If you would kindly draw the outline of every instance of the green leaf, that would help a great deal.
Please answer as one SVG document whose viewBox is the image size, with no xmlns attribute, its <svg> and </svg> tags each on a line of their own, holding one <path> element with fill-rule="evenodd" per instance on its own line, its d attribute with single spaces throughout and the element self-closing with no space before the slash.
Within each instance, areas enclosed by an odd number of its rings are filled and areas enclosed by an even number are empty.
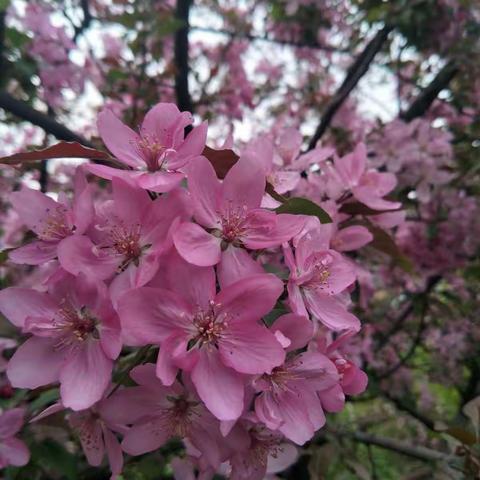
<svg viewBox="0 0 480 480">
<path fill-rule="evenodd" d="M 54 388 L 41 393 L 38 397 L 29 404 L 29 408 L 31 412 L 34 412 L 44 408 L 45 407 L 55 401 L 59 398 L 59 388 Z"/>
<path fill-rule="evenodd" d="M 402 252 L 393 239 L 386 231 L 368 222 L 367 221 L 366 226 L 373 235 L 373 241 L 368 245 L 390 256 L 396 265 L 397 265 L 408 273 L 412 273 L 414 269 L 412 261 Z"/>
<path fill-rule="evenodd" d="M 10 3 L 10 0 L 0 0 L 0 11 L 4 11 L 5 10 L 9 7 Z"/>
<path fill-rule="evenodd" d="M 289 275 L 289 271 L 275 264 L 271 264 L 267 263 L 268 264 L 263 264 L 263 267 L 266 272 L 271 273 L 275 275 L 279 278 L 283 280 L 284 280 L 288 279 Z"/>
<path fill-rule="evenodd" d="M 58 443 L 50 439 L 46 439 L 40 443 L 32 445 L 31 449 L 32 455 L 32 461 L 40 465 L 47 470 L 51 470 L 57 474 L 55 477 L 56 478 L 58 474 L 62 474 L 62 478 L 66 478 L 69 480 L 76 480 L 78 477 L 76 457 L 65 449 Z"/>
<path fill-rule="evenodd" d="M 278 213 L 299 214 L 306 215 L 315 216 L 320 219 L 321 224 L 332 223 L 332 219 L 326 211 L 317 204 L 305 198 L 299 197 L 291 197 L 284 203 L 275 210 Z"/>
<path fill-rule="evenodd" d="M 27 42 L 31 40 L 26 34 L 14 28 L 7 28 L 5 32 L 5 36 L 9 43 L 13 48 L 20 48 L 24 46 Z M 2 10 L 1 4 L 1 0 L 0 1 L 0 10 Z"/>
<path fill-rule="evenodd" d="M 1 251 L 0 252 L 0 266 L 4 264 L 8 259 L 9 253 L 14 248 L 8 248 Z"/>
</svg>

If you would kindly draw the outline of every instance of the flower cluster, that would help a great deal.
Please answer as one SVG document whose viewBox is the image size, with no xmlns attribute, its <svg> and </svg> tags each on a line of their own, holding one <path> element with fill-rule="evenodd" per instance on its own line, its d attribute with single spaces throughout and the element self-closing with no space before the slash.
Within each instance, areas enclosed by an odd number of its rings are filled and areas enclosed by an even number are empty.
<svg viewBox="0 0 480 480">
<path fill-rule="evenodd" d="M 35 234 L 35 240 L 10 252 L 10 261 L 28 265 L 52 265 L 36 288 L 12 287 L 0 291 L 0 312 L 27 337 L 9 361 L 6 372 L 13 387 L 31 389 L 59 383 L 61 399 L 36 418 L 66 409 L 71 428 L 77 432 L 89 464 L 99 466 L 106 452 L 114 478 L 122 472 L 123 454 L 138 455 L 156 450 L 174 437 L 185 441 L 189 462 L 207 477 L 222 468 L 233 479 L 261 479 L 288 466 L 297 457 L 295 445 L 304 445 L 326 422 L 325 413 L 342 411 L 346 395 L 355 395 L 366 389 L 367 376 L 353 361 L 347 344 L 360 329 L 360 321 L 350 310 L 350 293 L 361 271 L 352 258 L 344 256 L 372 242 L 371 223 L 359 224 L 346 206 L 373 209 L 378 222 L 402 205 L 382 198 L 395 187 L 395 176 L 368 168 L 365 146 L 360 144 L 352 153 L 339 158 L 333 149 L 318 148 L 301 155 L 299 134 L 290 130 L 276 140 L 267 136 L 250 143 L 221 180 L 205 148 L 207 126 L 204 122 L 185 136 L 185 128 L 192 123 L 192 115 L 162 102 L 149 111 L 138 132 L 131 130 L 108 109 L 99 114 L 98 128 L 103 141 L 116 159 L 113 167 L 92 163 L 80 166 L 75 173 L 73 199 L 61 194 L 56 199 L 26 187 L 10 195 L 10 202 L 24 224 Z M 322 224 L 317 216 L 294 208 L 296 203 L 312 205 L 328 219 L 328 214 L 311 201 L 292 197 L 292 190 L 307 192 L 322 182 L 318 200 L 334 221 Z M 111 181 L 109 193 L 98 188 L 87 172 Z M 175 468 L 188 468 L 179 458 Z"/>
</svg>

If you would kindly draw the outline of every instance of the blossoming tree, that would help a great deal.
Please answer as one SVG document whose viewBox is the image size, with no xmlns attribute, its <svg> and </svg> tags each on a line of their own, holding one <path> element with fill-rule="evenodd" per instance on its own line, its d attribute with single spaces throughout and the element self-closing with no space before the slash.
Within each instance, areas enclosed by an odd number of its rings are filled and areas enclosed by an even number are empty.
<svg viewBox="0 0 480 480">
<path fill-rule="evenodd" d="M 479 437 L 480 381 L 478 306 L 480 230 L 478 194 L 479 86 L 478 38 L 480 13 L 477 1 L 244 0 L 106 1 L 0 0 L 0 153 L 0 286 L 0 468 L 5 479 L 231 479 L 235 480 L 343 478 L 476 478 L 480 473 Z"/>
</svg>

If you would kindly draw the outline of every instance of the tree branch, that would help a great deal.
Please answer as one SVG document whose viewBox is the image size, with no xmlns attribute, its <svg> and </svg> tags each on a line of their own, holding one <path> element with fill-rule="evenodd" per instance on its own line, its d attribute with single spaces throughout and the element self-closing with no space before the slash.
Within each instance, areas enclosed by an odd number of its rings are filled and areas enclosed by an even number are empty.
<svg viewBox="0 0 480 480">
<path fill-rule="evenodd" d="M 83 14 L 83 18 L 80 26 L 74 26 L 74 33 L 73 40 L 76 44 L 78 38 L 83 32 L 85 30 L 89 27 L 91 23 L 94 18 L 90 11 L 89 0 L 81 0 L 80 5 L 82 9 Z"/>
<path fill-rule="evenodd" d="M 436 431 L 434 421 L 429 418 L 423 414 L 419 412 L 405 403 L 399 398 L 394 397 L 388 392 L 382 392 L 382 395 L 388 400 L 395 405 L 396 408 L 407 413 L 418 421 L 431 431 Z"/>
<path fill-rule="evenodd" d="M 188 56 L 189 48 L 189 42 L 188 38 L 189 30 L 189 12 L 192 4 L 192 0 L 177 0 L 176 6 L 175 17 L 182 22 L 182 26 L 175 32 L 174 56 L 176 68 L 175 81 L 175 89 L 178 108 L 182 111 L 188 111 L 193 112 L 193 106 L 189 90 L 188 76 L 189 72 Z"/>
<path fill-rule="evenodd" d="M 348 70 L 345 79 L 333 97 L 327 105 L 323 114 L 320 122 L 309 144 L 307 151 L 314 149 L 317 143 L 329 126 L 335 114 L 340 108 L 350 93 L 356 86 L 360 80 L 368 70 L 371 63 L 376 55 L 382 47 L 393 27 L 389 25 L 385 25 L 373 38 L 367 45 Z"/>
<path fill-rule="evenodd" d="M 402 120 L 409 122 L 423 115 L 430 107 L 437 97 L 440 92 L 447 87 L 450 82 L 458 73 L 459 69 L 454 61 L 449 61 L 440 71 L 429 85 L 425 88 L 422 91 L 407 110 L 399 115 Z"/>
<path fill-rule="evenodd" d="M 349 438 L 367 445 L 372 445 L 424 461 L 442 461 L 449 462 L 453 461 L 455 457 L 446 453 L 437 451 L 423 446 L 413 446 L 405 442 L 384 437 L 377 436 L 362 432 L 338 432 L 332 432 L 337 436 Z"/>
<path fill-rule="evenodd" d="M 440 275 L 434 275 L 428 279 L 424 290 L 418 293 L 414 294 L 408 305 L 398 317 L 393 321 L 391 326 L 387 333 L 381 335 L 380 339 L 376 348 L 376 352 L 377 351 L 381 350 L 387 343 L 392 336 L 402 327 L 405 320 L 413 313 L 415 301 L 422 297 L 428 297 L 442 278 Z"/>
<path fill-rule="evenodd" d="M 300 41 L 286 40 L 274 38 L 264 35 L 257 35 L 246 32 L 238 31 L 233 31 L 225 29 L 218 29 L 207 27 L 195 26 L 191 26 L 191 30 L 192 30 L 227 36 L 231 38 L 240 39 L 245 39 L 253 42 L 256 41 L 271 43 L 284 46 L 288 46 L 296 48 L 308 48 L 332 52 L 343 53 L 347 53 L 349 50 L 326 45 L 322 45 L 317 43 L 304 41 Z"/>
<path fill-rule="evenodd" d="M 46 132 L 53 135 L 59 140 L 72 141 L 78 142 L 90 148 L 94 148 L 93 144 L 81 136 L 73 132 L 47 115 L 34 109 L 24 102 L 16 99 L 8 93 L 4 91 L 0 91 L 0 107 L 16 116 L 41 128 Z"/>
</svg>

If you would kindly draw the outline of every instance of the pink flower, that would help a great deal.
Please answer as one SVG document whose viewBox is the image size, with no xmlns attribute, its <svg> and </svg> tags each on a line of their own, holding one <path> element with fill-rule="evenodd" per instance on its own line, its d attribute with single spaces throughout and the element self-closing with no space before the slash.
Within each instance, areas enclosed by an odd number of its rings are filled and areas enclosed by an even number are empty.
<svg viewBox="0 0 480 480">
<path fill-rule="evenodd" d="M 123 468 L 123 455 L 120 443 L 115 433 L 126 433 L 129 429 L 124 425 L 108 420 L 109 399 L 100 401 L 89 409 L 71 413 L 68 418 L 70 425 L 79 437 L 82 448 L 89 464 L 95 467 L 100 466 L 106 452 L 112 473 L 111 480 L 117 479 L 121 473 Z"/>
<path fill-rule="evenodd" d="M 195 223 L 185 222 L 174 232 L 174 243 L 181 256 L 194 265 L 203 266 L 214 265 L 221 261 L 220 272 L 220 280 L 229 283 L 242 269 L 248 273 L 258 273 L 260 267 L 246 253 L 244 249 L 254 250 L 275 247 L 290 239 L 300 231 L 305 221 L 302 216 L 284 214 L 278 215 L 271 211 L 259 208 L 265 189 L 265 176 L 261 169 L 249 157 L 242 157 L 229 171 L 222 184 L 218 179 L 211 164 L 204 158 L 190 164 L 188 171 L 188 185 L 193 199 Z"/>
<path fill-rule="evenodd" d="M 209 464 L 216 468 L 221 464 L 221 453 L 219 445 L 223 439 L 220 433 L 219 422 L 215 419 L 198 398 L 188 387 L 188 382 L 184 382 L 185 386 L 176 381 L 171 386 L 165 387 L 157 377 L 154 364 L 146 364 L 135 367 L 129 376 L 139 385 L 117 391 L 108 401 L 107 418 L 116 423 L 133 425 L 125 434 L 122 444 L 123 450 L 131 455 L 139 455 L 156 450 L 173 438 L 188 439 L 206 458 Z"/>
<path fill-rule="evenodd" d="M 35 265 L 42 264 L 57 257 L 57 251 L 65 240 L 74 235 L 82 235 L 89 228 L 94 216 L 94 209 L 91 191 L 81 170 L 77 169 L 74 185 L 74 200 L 70 203 L 64 195 L 59 195 L 59 201 L 54 200 L 41 192 L 27 188 L 11 194 L 10 201 L 22 221 L 37 235 L 38 239 L 11 252 L 8 258 L 16 263 Z"/>
<path fill-rule="evenodd" d="M 373 240 L 373 236 L 369 230 L 366 227 L 358 225 L 353 225 L 341 229 L 336 232 L 331 242 L 332 248 L 340 252 L 356 250 L 368 244 Z"/>
<path fill-rule="evenodd" d="M 207 123 L 205 122 L 192 130 L 188 136 L 184 139 L 184 129 L 192 123 L 192 115 L 188 112 L 180 112 L 174 103 L 159 103 L 147 113 L 138 134 L 125 125 L 108 109 L 103 110 L 98 117 L 98 129 L 101 137 L 108 148 L 129 170 L 123 170 L 97 164 L 88 164 L 87 169 L 91 172 L 103 178 L 110 179 L 118 177 L 135 182 L 139 187 L 157 192 L 167 192 L 178 186 L 184 177 L 180 170 L 192 159 L 199 156 L 204 150 L 207 132 Z"/>
<path fill-rule="evenodd" d="M 264 174 L 267 180 L 274 188 L 276 192 L 282 194 L 290 191 L 294 189 L 300 180 L 300 173 L 297 171 L 292 171 L 283 169 L 282 160 L 276 153 L 274 144 L 272 139 L 268 137 L 263 136 L 249 142 L 243 153 L 255 157 L 258 165 L 262 168 Z"/>
<path fill-rule="evenodd" d="M 211 412 L 221 420 L 235 420 L 241 415 L 244 405 L 244 374 L 262 374 L 283 363 L 285 353 L 273 333 L 257 322 L 272 309 L 283 288 L 282 281 L 270 274 L 259 274 L 242 279 L 215 293 L 215 276 L 213 268 L 196 267 L 183 262 L 184 266 L 173 269 L 173 277 L 170 282 L 170 290 L 144 287 L 131 291 L 120 299 L 119 308 L 123 334 L 127 343 L 136 345 L 161 344 L 157 365 L 157 374 L 164 384 L 171 385 L 174 381 L 179 367 L 191 373 L 191 377 L 199 396 Z"/>
<path fill-rule="evenodd" d="M 64 405 L 75 410 L 81 410 L 89 407 L 100 399 L 109 383 L 114 359 L 119 355 L 121 349 L 119 323 L 107 295 L 106 286 L 89 283 L 86 278 L 65 276 L 63 280 L 51 287 L 48 293 L 29 289 L 12 287 L 0 291 L 0 310 L 12 324 L 33 335 L 17 349 L 7 368 L 7 376 L 14 387 L 31 389 L 57 382 L 61 383 L 60 392 Z"/>
<path fill-rule="evenodd" d="M 13 408 L 15 409 L 8 410 L 0 414 L 0 469 L 10 465 L 19 467 L 27 464 L 30 458 L 29 450 L 23 441 L 15 437 L 15 436 L 20 430 L 24 422 L 24 410 L 21 408 Z"/>
<path fill-rule="evenodd" d="M 66 416 L 71 427 L 78 436 L 84 453 L 90 466 L 100 466 L 106 451 L 112 473 L 111 480 L 116 480 L 121 473 L 123 468 L 123 454 L 116 433 L 125 434 L 128 430 L 127 426 L 111 420 L 106 413 L 110 412 L 110 408 L 111 400 L 105 397 L 87 409 L 70 413 Z M 65 407 L 62 402 L 57 402 L 48 407 L 35 417 L 31 419 L 31 422 L 36 422 L 65 409 Z"/>
<path fill-rule="evenodd" d="M 338 412 L 343 409 L 345 401 L 345 395 L 356 395 L 361 393 L 366 389 L 368 382 L 368 377 L 355 363 L 350 360 L 343 350 L 347 342 L 352 336 L 354 332 L 348 332 L 338 337 L 335 341 L 329 343 L 326 336 L 319 337 L 318 340 L 310 345 L 311 350 L 321 352 L 329 358 L 334 364 L 337 370 L 340 379 L 339 383 L 319 393 L 323 408 L 330 412 Z"/>
<path fill-rule="evenodd" d="M 388 201 L 382 198 L 394 189 L 396 185 L 396 179 L 394 175 L 390 173 L 381 173 L 374 170 L 366 170 L 367 154 L 365 144 L 359 143 L 353 152 L 343 157 L 334 159 L 334 167 L 345 188 L 350 189 L 356 199 L 371 208 L 377 210 L 394 210 L 401 207 L 401 203 Z"/>
<path fill-rule="evenodd" d="M 254 381 L 254 387 L 257 392 L 262 392 L 255 398 L 255 412 L 259 420 L 263 422 L 270 430 L 277 430 L 296 443 L 302 445 L 312 437 L 316 431 L 324 425 L 325 418 L 317 392 L 331 388 L 338 383 L 339 377 L 335 365 L 324 354 L 308 351 L 294 356 L 289 356 L 283 365 L 276 367 L 269 373 L 264 374 Z M 313 325 L 307 318 L 289 314 L 277 318 L 271 329 L 282 333 L 283 337 L 289 339 L 290 343 L 286 350 L 291 351 L 304 347 L 313 335 Z"/>
<path fill-rule="evenodd" d="M 321 231 L 312 231 L 301 238 L 298 242 L 294 255 L 290 246 L 286 245 L 284 249 L 286 263 L 290 270 L 288 285 L 289 303 L 292 310 L 300 315 L 308 316 L 307 310 L 329 328 L 336 331 L 345 329 L 359 331 L 360 323 L 358 319 L 348 311 L 339 296 L 355 281 L 355 273 L 350 263 L 339 253 L 333 250 L 325 248 L 319 248 L 324 242 Z"/>
<path fill-rule="evenodd" d="M 185 218 L 189 209 L 187 193 L 181 188 L 152 201 L 145 190 L 133 186 L 121 179 L 115 177 L 112 182 L 113 186 L 113 202 L 107 203 L 95 222 L 95 226 L 85 235 L 77 235 L 66 240 L 59 249 L 59 259 L 63 268 L 74 275 L 82 273 L 89 277 L 104 280 L 111 278 L 114 274 L 123 272 L 133 279 L 134 286 L 143 285 L 153 277 L 158 269 L 160 256 L 170 243 L 168 233 L 173 221 L 178 217 Z"/>
<path fill-rule="evenodd" d="M 264 479 L 266 474 L 270 474 L 280 472 L 286 469 L 296 461 L 298 457 L 298 451 L 296 447 L 290 443 L 286 441 L 282 435 L 276 432 L 271 432 L 259 424 L 246 421 L 244 423 L 250 438 L 250 446 L 246 449 L 242 449 L 233 454 L 230 460 L 231 468 L 230 480 L 260 480 Z"/>
</svg>

